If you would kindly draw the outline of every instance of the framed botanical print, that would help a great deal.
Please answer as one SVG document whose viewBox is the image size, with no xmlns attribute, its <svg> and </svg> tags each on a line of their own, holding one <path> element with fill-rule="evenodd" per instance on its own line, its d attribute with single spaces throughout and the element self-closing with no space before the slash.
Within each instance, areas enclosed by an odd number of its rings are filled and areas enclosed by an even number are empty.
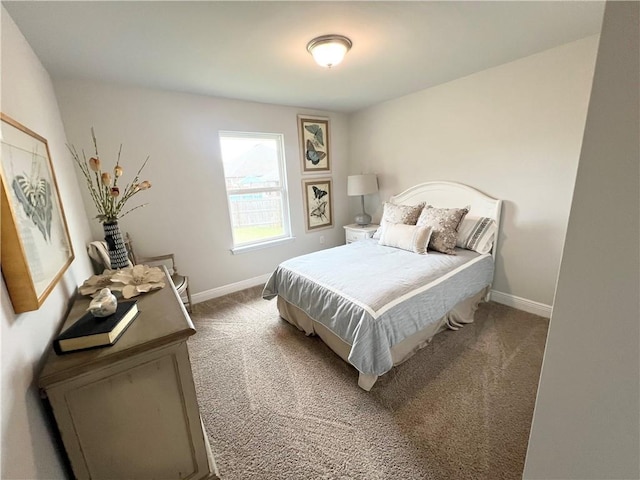
<svg viewBox="0 0 640 480">
<path fill-rule="evenodd" d="M 330 151 L 329 122 L 328 118 L 298 115 L 298 121 L 299 139 L 300 143 L 302 163 L 302 174 L 317 173 L 325 173 L 330 171 Z"/>
<path fill-rule="evenodd" d="M 2 273 L 10 296 L 14 311 L 18 313 L 35 310 L 39 308 L 75 258 L 51 160 L 47 140 L 4 114 L 0 114 L 1 122 L 1 167 L 0 171 L 1 185 L 1 263 Z"/>
<path fill-rule="evenodd" d="M 333 226 L 332 197 L 332 181 L 328 178 L 317 179 L 307 179 L 303 180 L 303 193 L 305 209 L 305 223 L 307 232 Z"/>
</svg>

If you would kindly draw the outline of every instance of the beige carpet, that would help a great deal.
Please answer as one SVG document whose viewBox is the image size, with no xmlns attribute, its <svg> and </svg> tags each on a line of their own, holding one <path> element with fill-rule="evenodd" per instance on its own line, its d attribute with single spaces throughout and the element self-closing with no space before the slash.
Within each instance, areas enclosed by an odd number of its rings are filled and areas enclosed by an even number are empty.
<svg viewBox="0 0 640 480">
<path fill-rule="evenodd" d="M 203 421 L 223 480 L 268 479 L 521 479 L 548 323 L 546 319 L 494 303 L 482 304 L 473 323 L 458 331 L 445 331 L 411 359 L 380 378 L 370 393 L 358 388 L 356 370 L 346 364 L 316 337 L 308 337 L 279 318 L 274 301 L 261 300 L 259 287 L 196 305 L 192 317 L 199 332 L 188 341 Z"/>
</svg>

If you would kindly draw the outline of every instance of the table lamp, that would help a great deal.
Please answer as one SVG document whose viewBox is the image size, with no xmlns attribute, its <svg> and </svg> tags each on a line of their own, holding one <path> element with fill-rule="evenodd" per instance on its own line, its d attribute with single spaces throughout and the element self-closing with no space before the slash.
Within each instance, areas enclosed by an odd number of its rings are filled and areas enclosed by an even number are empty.
<svg viewBox="0 0 640 480">
<path fill-rule="evenodd" d="M 371 223 L 371 216 L 365 212 L 364 203 L 364 195 L 371 194 L 378 191 L 377 175 L 373 174 L 362 174 L 360 175 L 352 175 L 347 177 L 347 184 L 348 196 L 361 196 L 362 213 L 357 215 L 355 218 L 356 225 L 365 226 Z"/>
</svg>

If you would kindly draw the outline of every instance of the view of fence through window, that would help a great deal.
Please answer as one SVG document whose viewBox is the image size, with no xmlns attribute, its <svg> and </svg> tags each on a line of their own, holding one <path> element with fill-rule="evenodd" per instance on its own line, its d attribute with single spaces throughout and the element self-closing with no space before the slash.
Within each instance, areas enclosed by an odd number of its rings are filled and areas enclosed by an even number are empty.
<svg viewBox="0 0 640 480">
<path fill-rule="evenodd" d="M 234 247 L 250 245 L 290 236 L 289 228 L 288 205 L 284 167 L 283 136 L 279 134 L 246 133 L 238 132 L 220 132 L 220 141 L 234 243 Z"/>
</svg>

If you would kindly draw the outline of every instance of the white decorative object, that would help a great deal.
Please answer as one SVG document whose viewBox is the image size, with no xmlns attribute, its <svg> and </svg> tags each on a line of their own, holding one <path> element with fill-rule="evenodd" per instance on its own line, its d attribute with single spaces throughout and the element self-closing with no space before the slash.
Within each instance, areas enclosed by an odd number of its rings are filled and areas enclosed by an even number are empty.
<svg viewBox="0 0 640 480">
<path fill-rule="evenodd" d="M 165 276 L 164 272 L 158 267 L 150 267 L 146 265 L 135 265 L 135 266 L 118 270 L 112 275 L 111 280 L 115 285 L 120 285 L 123 298 L 128 299 L 137 296 L 141 293 L 145 293 L 157 289 L 163 288 L 165 284 L 164 280 Z"/>
<path fill-rule="evenodd" d="M 115 296 L 109 288 L 103 288 L 91 301 L 87 310 L 90 311 L 93 316 L 98 317 L 105 317 L 115 313 L 117 306 L 117 300 Z"/>
</svg>

